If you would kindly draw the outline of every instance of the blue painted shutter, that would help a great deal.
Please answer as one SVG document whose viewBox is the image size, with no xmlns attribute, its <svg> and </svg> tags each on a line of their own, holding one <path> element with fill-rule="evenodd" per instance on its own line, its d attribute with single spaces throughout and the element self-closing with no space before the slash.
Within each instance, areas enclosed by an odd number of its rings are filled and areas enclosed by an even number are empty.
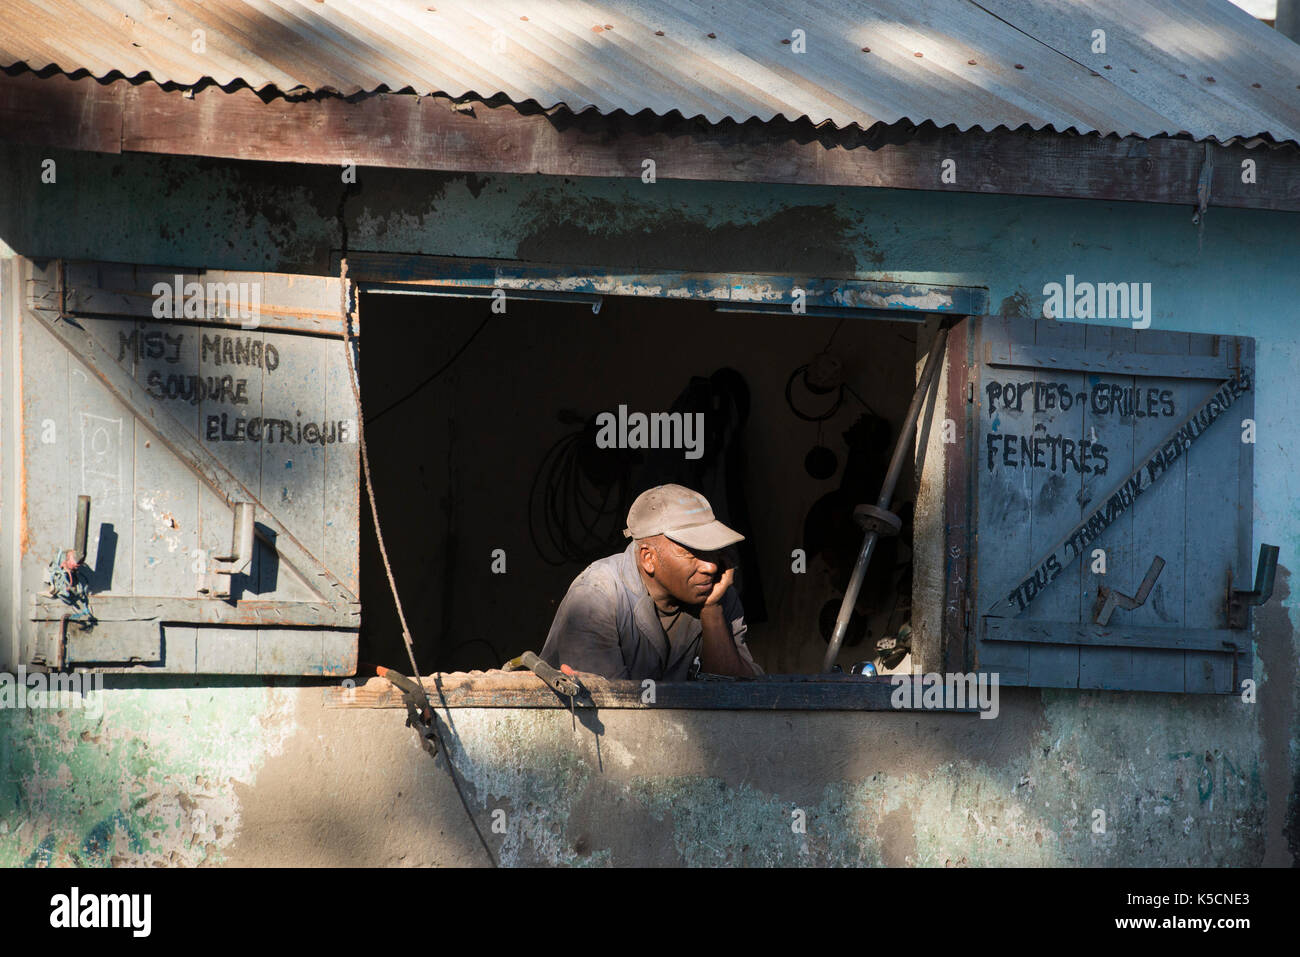
<svg viewBox="0 0 1300 957">
<path fill-rule="evenodd" d="M 28 665 L 138 673 L 344 675 L 355 673 L 360 612 L 357 596 L 359 496 L 355 412 L 341 336 L 338 279 L 94 264 L 17 262 L 22 280 L 23 422 L 27 512 L 21 582 L 26 608 L 21 656 Z M 68 607 L 47 596 L 41 580 L 53 555 L 72 546 L 77 496 L 92 497 L 87 557 L 94 627 L 62 622 Z M 211 300 L 198 315 L 156 319 L 154 286 L 179 277 L 185 282 L 210 283 L 257 284 L 258 316 L 223 315 Z M 256 538 L 250 567 L 233 577 L 229 599 L 200 593 L 201 575 L 230 551 L 235 505 L 251 504 Z M 250 307 L 253 285 L 241 288 Z"/>
<path fill-rule="evenodd" d="M 1227 597 L 1230 587 L 1250 588 L 1255 573 L 1251 536 L 1252 444 L 1243 441 L 1242 421 L 1253 417 L 1253 339 L 998 317 L 972 319 L 969 354 L 971 446 L 973 637 L 977 669 L 997 673 L 1002 684 L 1046 687 L 1230 693 L 1251 675 L 1250 631 L 1228 628 Z M 1095 621 L 1100 587 L 1133 597 L 1157 555 L 1166 563 L 1142 606 L 1115 609 L 1104 626 Z M 1093 571 L 1097 549 L 1105 552 L 1105 575 Z M 1064 540 L 1090 517 L 1094 521 L 1068 543 Z M 1124 480 L 1141 467 L 1135 483 Z"/>
</svg>

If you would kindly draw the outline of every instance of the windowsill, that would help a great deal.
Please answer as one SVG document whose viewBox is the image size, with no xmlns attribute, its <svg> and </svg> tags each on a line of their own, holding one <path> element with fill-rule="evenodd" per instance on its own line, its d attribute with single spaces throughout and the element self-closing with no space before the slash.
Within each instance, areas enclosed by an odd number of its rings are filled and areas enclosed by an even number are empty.
<svg viewBox="0 0 1300 957">
<path fill-rule="evenodd" d="M 889 676 L 863 677 L 847 675 L 775 675 L 746 679 L 712 678 L 683 682 L 655 682 L 653 703 L 648 702 L 649 687 L 635 680 L 612 680 L 585 674 L 580 676 L 597 709 L 788 710 L 829 711 L 944 711 L 974 714 L 978 707 L 896 707 L 891 700 L 898 686 Z M 569 709 L 569 699 L 560 697 L 531 672 L 446 672 L 425 677 L 422 682 L 434 707 L 462 708 L 536 708 Z M 353 688 L 332 686 L 325 689 L 325 706 L 336 708 L 404 708 L 402 694 L 385 678 L 375 677 Z"/>
</svg>

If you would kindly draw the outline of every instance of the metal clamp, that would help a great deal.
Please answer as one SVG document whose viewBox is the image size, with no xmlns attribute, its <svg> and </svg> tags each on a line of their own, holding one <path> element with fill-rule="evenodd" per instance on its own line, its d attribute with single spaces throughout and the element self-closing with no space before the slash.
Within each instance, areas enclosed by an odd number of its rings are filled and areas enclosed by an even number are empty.
<svg viewBox="0 0 1300 957">
<path fill-rule="evenodd" d="M 1255 587 L 1252 591 L 1230 590 L 1228 600 L 1228 627 L 1234 629 L 1246 629 L 1250 626 L 1249 607 L 1262 605 L 1272 597 L 1279 552 L 1279 547 L 1261 543 L 1256 572 Z"/>
<path fill-rule="evenodd" d="M 902 521 L 900 517 L 884 508 L 868 504 L 862 504 L 855 507 L 853 514 L 855 522 L 866 532 L 874 531 L 881 537 L 895 536 L 901 533 Z"/>
<path fill-rule="evenodd" d="M 574 702 L 585 693 L 585 689 L 579 680 L 554 668 L 531 651 L 527 651 L 503 665 L 503 671 L 530 670 L 557 694 Z"/>
<path fill-rule="evenodd" d="M 197 589 L 199 593 L 221 598 L 228 598 L 231 593 L 231 576 L 245 573 L 251 565 L 254 545 L 253 540 L 254 534 L 253 525 L 254 507 L 252 503 L 238 502 L 234 506 L 230 554 L 212 557 L 216 567 L 214 571 L 201 576 Z"/>
<path fill-rule="evenodd" d="M 437 756 L 437 731 L 431 706 L 426 693 L 422 685 L 402 674 L 382 666 L 377 666 L 376 671 L 379 676 L 385 678 L 401 692 L 407 711 L 407 726 L 416 729 L 420 736 L 421 747 L 431 756 Z"/>
<path fill-rule="evenodd" d="M 1094 608 L 1094 619 L 1098 625 L 1107 626 L 1115 607 L 1132 610 L 1145 603 L 1153 586 L 1165 566 L 1165 560 L 1157 555 L 1153 560 L 1136 594 L 1131 597 L 1124 595 L 1113 589 L 1106 586 L 1099 587 L 1099 597 Z"/>
</svg>

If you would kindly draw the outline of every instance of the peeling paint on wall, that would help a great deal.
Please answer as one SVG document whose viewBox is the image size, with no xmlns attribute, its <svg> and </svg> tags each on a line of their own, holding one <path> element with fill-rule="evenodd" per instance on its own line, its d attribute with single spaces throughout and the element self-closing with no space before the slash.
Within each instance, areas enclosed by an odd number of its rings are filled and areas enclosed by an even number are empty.
<svg viewBox="0 0 1300 957">
<path fill-rule="evenodd" d="M 291 730 L 293 695 L 288 689 L 223 687 L 227 682 L 216 678 L 200 689 L 104 689 L 104 710 L 96 717 L 85 709 L 0 709 L 0 866 L 87 866 L 221 863 L 223 842 L 239 828 L 240 810 L 232 784 L 253 779 L 263 763 L 278 753 Z"/>
</svg>

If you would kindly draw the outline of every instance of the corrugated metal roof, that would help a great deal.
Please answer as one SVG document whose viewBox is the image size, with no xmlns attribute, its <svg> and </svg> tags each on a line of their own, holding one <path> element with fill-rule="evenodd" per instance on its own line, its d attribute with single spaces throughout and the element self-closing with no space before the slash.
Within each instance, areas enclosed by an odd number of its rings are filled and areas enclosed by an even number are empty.
<svg viewBox="0 0 1300 957">
<path fill-rule="evenodd" d="M 1258 136 L 1300 143 L 1300 47 L 1225 0 L 873 0 L 806 0 L 796 5 L 767 0 L 633 0 L 621 3 L 449 0 L 8 0 L 0 35 L 0 64 L 141 77 L 188 86 L 210 79 L 223 86 L 242 81 L 259 90 L 359 93 L 382 88 L 488 99 L 498 95 L 547 107 L 702 116 L 711 122 L 805 118 L 842 127 L 927 121 L 964 130 L 1028 127 L 1147 137 L 1184 134 L 1221 141 Z M 1106 52 L 1093 52 L 1098 30 L 1104 31 Z"/>
</svg>

